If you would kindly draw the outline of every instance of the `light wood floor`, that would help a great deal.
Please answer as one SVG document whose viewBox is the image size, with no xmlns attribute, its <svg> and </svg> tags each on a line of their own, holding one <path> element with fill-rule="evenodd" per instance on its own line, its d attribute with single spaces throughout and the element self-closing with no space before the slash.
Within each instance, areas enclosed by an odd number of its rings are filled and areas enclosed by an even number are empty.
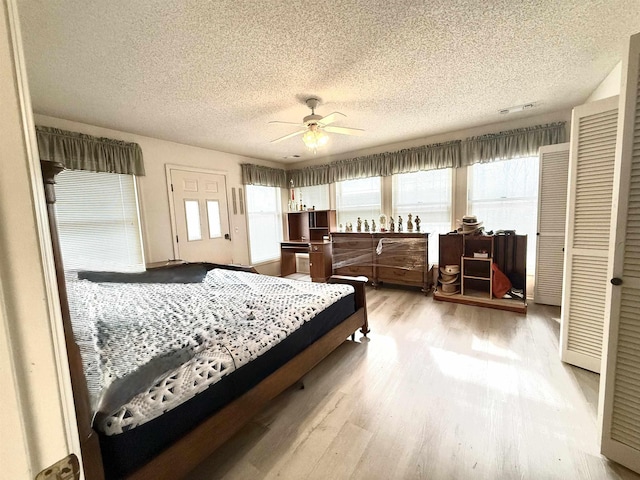
<svg viewBox="0 0 640 480">
<path fill-rule="evenodd" d="M 418 292 L 386 287 L 367 291 L 371 332 L 367 340 L 358 334 L 355 342 L 347 341 L 304 378 L 304 390 L 292 388 L 282 394 L 233 439 L 201 465 L 189 478 L 196 480 L 229 479 L 521 479 L 640 479 L 637 475 L 598 454 L 597 401 L 598 375 L 561 363 L 558 357 L 559 309 L 531 304 L 527 316 L 495 310 L 434 301 Z"/>
</svg>

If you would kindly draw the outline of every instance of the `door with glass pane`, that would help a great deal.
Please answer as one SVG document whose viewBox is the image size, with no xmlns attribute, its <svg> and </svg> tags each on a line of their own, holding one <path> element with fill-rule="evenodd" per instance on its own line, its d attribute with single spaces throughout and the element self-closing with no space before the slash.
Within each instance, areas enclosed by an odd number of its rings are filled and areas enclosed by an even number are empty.
<svg viewBox="0 0 640 480">
<path fill-rule="evenodd" d="M 220 263 L 232 263 L 232 252 L 229 234 L 229 220 L 227 207 L 226 180 L 225 175 L 175 169 L 170 169 L 170 186 L 172 193 L 174 220 L 174 249 L 176 258 L 187 261 L 206 261 Z"/>
</svg>

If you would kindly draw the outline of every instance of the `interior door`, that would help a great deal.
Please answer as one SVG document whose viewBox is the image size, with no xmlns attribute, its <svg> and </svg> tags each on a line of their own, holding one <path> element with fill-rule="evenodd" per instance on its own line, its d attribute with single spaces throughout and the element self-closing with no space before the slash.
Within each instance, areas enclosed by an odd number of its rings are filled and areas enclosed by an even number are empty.
<svg viewBox="0 0 640 480">
<path fill-rule="evenodd" d="M 640 33 L 631 38 L 627 59 L 623 61 L 619 127 L 616 160 L 613 225 L 611 229 L 610 266 L 608 273 L 608 298 L 599 407 L 602 429 L 601 453 L 640 474 L 640 102 Z"/>
<path fill-rule="evenodd" d="M 569 153 L 569 143 L 543 146 L 539 150 L 540 170 L 539 181 L 537 245 L 534 299 L 535 303 L 560 306 L 562 299 L 563 271 L 568 177 Z"/>
<path fill-rule="evenodd" d="M 176 258 L 190 262 L 203 261 L 222 263 L 231 263 L 232 257 L 231 239 L 229 233 L 229 218 L 227 206 L 226 179 L 225 175 L 177 169 L 172 168 L 169 175 L 172 194 L 174 218 L 174 246 L 176 253 Z"/>
<path fill-rule="evenodd" d="M 561 359 L 566 362 L 599 373 L 603 344 L 603 335 L 610 233 L 614 167 L 618 112 L 618 97 L 616 96 L 573 108 L 571 132 L 565 251 L 565 260 L 563 273 L 564 281 L 561 321 Z"/>
</svg>

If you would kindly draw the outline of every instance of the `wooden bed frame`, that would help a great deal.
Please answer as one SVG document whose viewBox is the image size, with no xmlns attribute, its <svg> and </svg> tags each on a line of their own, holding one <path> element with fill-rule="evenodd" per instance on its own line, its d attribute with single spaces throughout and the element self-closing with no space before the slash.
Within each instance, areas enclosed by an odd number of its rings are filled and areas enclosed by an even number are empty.
<svg viewBox="0 0 640 480">
<path fill-rule="evenodd" d="M 366 277 L 354 277 L 334 276 L 329 279 L 329 283 L 350 283 L 355 289 L 356 312 L 250 390 L 209 417 L 186 435 L 179 439 L 149 462 L 128 476 L 129 480 L 157 480 L 182 478 L 250 421 L 253 416 L 272 399 L 299 380 L 316 365 L 358 330 L 365 336 L 369 331 L 368 326 L 365 290 Z M 97 433 L 91 427 L 92 412 L 79 349 L 74 339 L 69 311 L 55 212 L 55 176 L 64 169 L 62 164 L 48 161 L 41 161 L 51 236 L 65 337 L 85 476 L 89 480 L 103 480 L 105 476 Z M 257 272 L 251 267 L 232 265 L 220 265 L 221 268 Z"/>
</svg>

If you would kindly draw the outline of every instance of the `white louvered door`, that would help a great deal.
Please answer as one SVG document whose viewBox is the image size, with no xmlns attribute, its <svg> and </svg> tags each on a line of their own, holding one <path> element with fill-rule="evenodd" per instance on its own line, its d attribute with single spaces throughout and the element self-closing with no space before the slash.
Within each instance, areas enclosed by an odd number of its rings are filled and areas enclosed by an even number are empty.
<svg viewBox="0 0 640 480">
<path fill-rule="evenodd" d="M 565 251 L 565 259 L 563 272 L 564 282 L 561 321 L 561 359 L 566 362 L 599 373 L 603 343 L 603 332 L 611 219 L 613 179 L 618 110 L 618 96 L 578 106 L 573 110 L 571 131 Z"/>
<path fill-rule="evenodd" d="M 534 299 L 535 303 L 560 306 L 562 299 L 562 291 L 567 195 L 568 181 L 569 143 L 545 146 L 539 149 L 540 170 L 539 181 L 537 246 Z"/>
<path fill-rule="evenodd" d="M 614 185 L 614 209 L 611 232 L 612 239 L 607 297 L 608 301 L 605 324 L 605 339 L 600 386 L 599 414 L 602 421 L 602 434 L 601 453 L 640 474 L 640 66 L 640 33 L 631 38 L 627 60 L 623 62 L 622 84 Z"/>
</svg>

